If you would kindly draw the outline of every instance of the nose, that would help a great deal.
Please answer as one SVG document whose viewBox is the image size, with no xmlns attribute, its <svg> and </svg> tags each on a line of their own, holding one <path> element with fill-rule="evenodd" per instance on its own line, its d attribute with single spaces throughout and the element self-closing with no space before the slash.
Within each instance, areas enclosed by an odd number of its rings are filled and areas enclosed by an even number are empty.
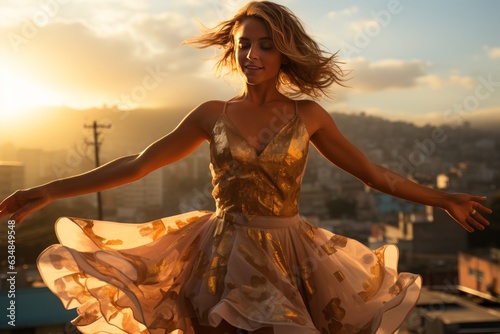
<svg viewBox="0 0 500 334">
<path fill-rule="evenodd" d="M 255 47 L 253 46 L 251 46 L 248 51 L 246 58 L 250 60 L 257 59 L 258 57 L 258 53 Z"/>
</svg>

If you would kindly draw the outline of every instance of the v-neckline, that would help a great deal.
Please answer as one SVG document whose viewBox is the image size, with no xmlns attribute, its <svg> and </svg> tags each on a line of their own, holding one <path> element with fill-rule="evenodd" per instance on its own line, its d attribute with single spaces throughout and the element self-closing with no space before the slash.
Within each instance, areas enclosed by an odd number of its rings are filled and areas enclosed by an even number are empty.
<svg viewBox="0 0 500 334">
<path fill-rule="evenodd" d="M 243 134 L 240 130 L 232 121 L 226 113 L 225 107 L 224 107 L 223 116 L 229 125 L 234 129 L 237 134 L 249 148 L 257 159 L 258 159 L 266 152 L 268 148 L 283 131 L 291 124 L 295 121 L 299 114 L 296 111 L 292 118 L 281 127 L 270 140 L 270 141 L 266 143 L 261 151 L 259 153 L 257 150 L 248 140 Z"/>
</svg>

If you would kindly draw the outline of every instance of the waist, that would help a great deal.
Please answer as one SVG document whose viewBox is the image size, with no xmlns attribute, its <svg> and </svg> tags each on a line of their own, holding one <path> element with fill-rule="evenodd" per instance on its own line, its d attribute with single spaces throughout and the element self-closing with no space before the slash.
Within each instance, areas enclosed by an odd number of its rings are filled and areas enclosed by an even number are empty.
<svg viewBox="0 0 500 334">
<path fill-rule="evenodd" d="M 268 216 L 245 214 L 247 213 L 220 210 L 218 209 L 215 213 L 216 217 L 226 222 L 235 224 L 242 225 L 253 228 L 265 228 L 270 229 L 283 228 L 295 225 L 302 220 L 299 214 L 294 214 L 296 215 L 286 217 L 282 216 Z"/>
</svg>

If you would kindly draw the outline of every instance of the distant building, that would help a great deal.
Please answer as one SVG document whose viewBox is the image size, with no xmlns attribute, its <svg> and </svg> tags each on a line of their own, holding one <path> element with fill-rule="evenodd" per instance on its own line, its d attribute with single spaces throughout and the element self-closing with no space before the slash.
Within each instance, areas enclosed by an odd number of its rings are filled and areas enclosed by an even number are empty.
<svg viewBox="0 0 500 334">
<path fill-rule="evenodd" d="M 202 178 L 206 178 L 210 176 L 210 171 L 209 167 L 210 161 L 210 157 L 208 153 L 202 146 L 200 149 L 194 152 L 185 160 L 188 162 L 190 177 L 195 179 Z"/>
<path fill-rule="evenodd" d="M 430 207 L 422 207 L 425 209 L 408 213 L 400 212 L 398 225 L 386 224 L 375 229 L 369 239 L 369 248 L 376 248 L 381 245 L 387 243 L 397 244 L 400 252 L 400 270 L 420 273 L 424 280 L 424 285 L 433 286 L 442 286 L 456 281 L 457 271 L 457 263 L 456 258 L 458 252 L 466 250 L 468 246 L 468 233 L 454 221 L 442 210 Z"/>
<path fill-rule="evenodd" d="M 24 188 L 25 185 L 24 166 L 21 162 L 17 161 L 0 161 L 0 198 L 2 199 L 8 196 L 18 189 Z"/>
<path fill-rule="evenodd" d="M 436 177 L 436 187 L 439 189 L 446 189 L 449 187 L 450 177 L 445 173 L 439 173 Z"/>
<path fill-rule="evenodd" d="M 499 178 L 498 169 L 498 165 L 494 164 L 488 164 L 480 162 L 474 163 L 469 162 L 465 163 L 463 162 L 449 168 L 446 172 L 438 173 L 436 176 L 436 180 L 437 188 L 453 192 L 461 192 L 465 190 L 469 193 L 477 193 L 489 196 L 495 192 L 497 187 L 495 184 Z"/>
<path fill-rule="evenodd" d="M 327 205 L 327 201 L 332 198 L 331 191 L 325 189 L 318 184 L 303 184 L 299 200 L 299 206 L 301 214 L 308 216 L 316 216 L 322 219 L 329 219 L 329 213 Z"/>
<path fill-rule="evenodd" d="M 161 207 L 163 203 L 163 175 L 161 170 L 156 170 L 141 179 L 129 184 L 124 185 L 111 190 L 113 196 L 107 193 L 106 198 L 111 202 L 105 202 L 105 206 L 110 203 L 113 203 L 117 212 L 117 216 L 113 219 L 129 221 L 142 221 L 150 218 L 147 213 L 147 209 Z"/>
<path fill-rule="evenodd" d="M 378 221 L 389 223 L 393 225 L 397 226 L 400 220 L 404 218 L 400 215 L 406 214 L 408 218 L 413 214 L 414 217 L 417 213 L 425 210 L 425 206 L 417 204 L 395 197 L 379 192 L 372 192 L 373 194 L 375 204 L 377 213 Z"/>
<path fill-rule="evenodd" d="M 444 254 L 455 254 L 466 249 L 468 244 L 467 233 L 464 229 L 451 219 L 446 213 L 439 209 L 431 207 L 421 206 L 420 209 L 409 213 L 399 212 L 399 220 L 397 225 L 386 225 L 385 229 L 385 238 L 386 242 L 399 244 L 403 242 L 408 243 L 407 251 L 411 252 L 415 256 L 421 255 Z"/>
<path fill-rule="evenodd" d="M 395 211 L 399 210 L 398 224 L 386 225 L 385 234 L 385 241 L 400 244 L 403 254 L 407 255 L 411 258 L 430 258 L 434 255 L 441 254 L 454 255 L 468 248 L 468 233 L 450 217 L 447 213 L 440 209 L 427 206 L 419 205 L 391 198 L 384 195 L 378 195 L 376 203 L 382 218 L 387 218 L 382 221 L 391 221 Z M 462 171 L 466 166 L 460 166 L 447 173 L 439 174 L 436 179 L 437 187 L 441 189 L 456 189 L 457 183 L 463 181 Z"/>
<path fill-rule="evenodd" d="M 46 153 L 41 149 L 20 149 L 17 153 L 18 159 L 24 163 L 25 167 L 25 187 L 31 187 L 40 184 L 42 179 L 45 175 L 47 171 L 47 166 L 50 165 L 49 159 Z"/>
<path fill-rule="evenodd" d="M 414 225 L 414 252 L 418 254 L 447 254 L 454 255 L 468 248 L 468 232 L 455 222 L 447 213 L 440 209 L 436 208 L 429 208 L 432 212 L 432 217 L 433 221 L 431 223 Z"/>
<path fill-rule="evenodd" d="M 484 333 L 495 334 L 500 333 L 500 312 L 492 308 L 488 308 L 477 304 L 471 301 L 467 298 L 462 297 L 451 287 L 445 291 L 433 291 L 424 288 L 421 294 L 416 306 L 407 318 L 399 333 L 451 334 L 474 333 Z"/>
<path fill-rule="evenodd" d="M 500 249 L 492 248 L 488 249 L 482 249 L 473 251 L 461 252 L 458 259 L 459 273 L 459 289 L 468 293 L 480 296 L 480 297 L 500 302 Z"/>
<path fill-rule="evenodd" d="M 10 142 L 6 142 L 8 143 L 0 143 L 0 161 L 12 161 L 17 160 L 17 150 L 14 144 Z"/>
</svg>

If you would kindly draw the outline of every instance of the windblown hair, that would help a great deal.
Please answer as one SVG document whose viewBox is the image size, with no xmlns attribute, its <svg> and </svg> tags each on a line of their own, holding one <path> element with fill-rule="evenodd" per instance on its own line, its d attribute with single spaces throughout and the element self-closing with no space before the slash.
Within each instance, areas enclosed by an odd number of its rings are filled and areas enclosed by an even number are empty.
<svg viewBox="0 0 500 334">
<path fill-rule="evenodd" d="M 275 46 L 285 59 L 278 76 L 277 88 L 286 94 L 292 96 L 308 95 L 314 99 L 323 95 L 328 96 L 328 88 L 335 83 L 342 85 L 344 74 L 336 58 L 338 53 L 332 54 L 321 49 L 319 45 L 308 35 L 300 21 L 292 11 L 286 7 L 269 1 L 253 1 L 244 6 L 232 19 L 225 21 L 210 29 L 206 28 L 204 32 L 200 37 L 193 38 L 185 42 L 199 48 L 207 48 L 213 46 L 221 48 L 223 52 L 219 55 L 216 65 L 217 74 L 221 74 L 224 68 L 229 68 L 229 73 L 239 72 L 236 60 L 234 34 L 243 20 L 249 17 L 255 17 L 261 19 L 270 34 Z"/>
</svg>

